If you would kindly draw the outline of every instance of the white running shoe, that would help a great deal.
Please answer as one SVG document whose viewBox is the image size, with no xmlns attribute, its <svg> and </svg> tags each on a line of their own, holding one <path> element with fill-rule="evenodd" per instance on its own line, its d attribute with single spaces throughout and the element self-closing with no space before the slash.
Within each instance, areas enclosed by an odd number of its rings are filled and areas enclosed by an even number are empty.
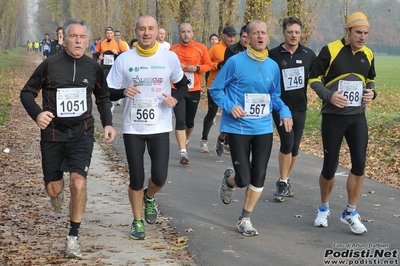
<svg viewBox="0 0 400 266">
<path fill-rule="evenodd" d="M 258 231 L 254 228 L 250 220 L 250 218 L 241 218 L 237 223 L 237 227 L 239 232 L 246 236 L 254 236 L 258 235 Z"/>
<path fill-rule="evenodd" d="M 340 216 L 340 221 L 345 224 L 349 226 L 352 232 L 356 234 L 363 234 L 367 232 L 367 231 L 366 227 L 362 224 L 360 214 L 359 216 L 358 211 L 354 211 L 349 214 L 348 215 L 345 209 L 344 211 L 341 217 Z"/>
<path fill-rule="evenodd" d="M 181 152 L 180 155 L 180 163 L 181 165 L 185 165 L 189 164 L 189 158 L 187 154 L 187 152 Z"/>
<path fill-rule="evenodd" d="M 66 241 L 65 257 L 68 258 L 81 258 L 82 256 L 82 255 L 77 238 L 77 236 L 72 236 L 68 235 Z"/>
<path fill-rule="evenodd" d="M 208 145 L 207 141 L 205 141 L 201 140 L 200 143 L 200 152 L 204 153 L 208 153 L 209 152 Z"/>
<path fill-rule="evenodd" d="M 319 227 L 327 227 L 328 225 L 328 218 L 330 215 L 330 211 L 328 207 L 323 207 L 319 206 L 317 216 L 314 222 L 314 226 Z"/>
</svg>

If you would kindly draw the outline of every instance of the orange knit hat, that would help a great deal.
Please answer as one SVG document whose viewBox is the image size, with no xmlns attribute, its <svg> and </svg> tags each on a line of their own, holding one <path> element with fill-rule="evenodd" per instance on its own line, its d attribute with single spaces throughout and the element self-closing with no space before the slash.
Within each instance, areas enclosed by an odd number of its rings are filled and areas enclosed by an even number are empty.
<svg viewBox="0 0 400 266">
<path fill-rule="evenodd" d="M 346 24 L 346 28 L 348 29 L 357 26 L 365 26 L 370 27 L 370 25 L 365 14 L 361 12 L 354 12 L 347 16 Z"/>
</svg>

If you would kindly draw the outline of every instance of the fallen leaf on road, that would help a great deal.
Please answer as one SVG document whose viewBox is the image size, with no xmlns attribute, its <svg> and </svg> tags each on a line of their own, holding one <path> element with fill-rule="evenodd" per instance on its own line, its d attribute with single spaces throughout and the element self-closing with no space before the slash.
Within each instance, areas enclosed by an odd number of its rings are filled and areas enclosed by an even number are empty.
<svg viewBox="0 0 400 266">
<path fill-rule="evenodd" d="M 164 250 L 167 248 L 163 245 L 158 245 L 151 247 L 155 250 Z"/>
<path fill-rule="evenodd" d="M 224 253 L 234 253 L 234 251 L 232 250 L 223 250 Z"/>
<path fill-rule="evenodd" d="M 368 222 L 369 223 L 374 222 L 374 219 L 363 219 L 364 222 Z"/>
</svg>

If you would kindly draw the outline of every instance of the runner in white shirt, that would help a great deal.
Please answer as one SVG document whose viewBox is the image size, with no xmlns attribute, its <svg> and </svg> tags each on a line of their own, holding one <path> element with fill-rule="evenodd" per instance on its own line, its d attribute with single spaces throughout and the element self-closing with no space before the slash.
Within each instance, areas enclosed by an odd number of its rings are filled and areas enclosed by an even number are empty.
<svg viewBox="0 0 400 266">
<path fill-rule="evenodd" d="M 130 238 L 143 241 L 146 237 L 142 215 L 143 201 L 145 205 L 144 215 L 147 222 L 152 225 L 156 222 L 158 213 L 154 196 L 165 184 L 167 177 L 169 158 L 169 133 L 172 129 L 172 109 L 187 92 L 188 81 L 181 68 L 179 59 L 176 54 L 167 50 L 160 48 L 156 39 L 158 32 L 157 21 L 151 15 L 143 15 L 136 21 L 135 35 L 139 39 L 135 48 L 119 56 L 112 67 L 107 78 L 107 82 L 110 89 L 110 99 L 115 101 L 124 97 L 124 109 L 122 118 L 124 143 L 130 172 L 129 196 L 134 218 L 131 229 Z M 143 189 L 145 177 L 144 170 L 144 154 L 146 146 L 151 159 L 151 176 L 148 182 L 148 188 Z M 172 97 L 171 82 L 176 88 Z"/>
<path fill-rule="evenodd" d="M 143 57 L 137 53 L 137 49 L 133 49 L 121 55 L 121 59 L 116 60 L 107 78 L 109 87 L 119 89 L 124 89 L 134 85 L 136 90 L 140 91 L 132 98 L 124 98 L 124 109 L 122 119 L 122 129 L 124 134 L 154 134 L 172 131 L 172 108 L 162 102 L 165 98 L 164 94 L 171 94 L 171 87 L 169 81 L 176 83 L 182 79 L 183 75 L 179 61 L 176 62 L 177 56 L 173 52 L 158 48 L 158 50 L 153 56 L 147 57 Z"/>
<path fill-rule="evenodd" d="M 170 44 L 169 42 L 165 41 L 166 32 L 164 28 L 159 28 L 158 32 L 157 41 L 159 43 L 159 47 L 162 48 L 167 49 L 165 50 L 170 50 L 171 45 Z"/>
</svg>

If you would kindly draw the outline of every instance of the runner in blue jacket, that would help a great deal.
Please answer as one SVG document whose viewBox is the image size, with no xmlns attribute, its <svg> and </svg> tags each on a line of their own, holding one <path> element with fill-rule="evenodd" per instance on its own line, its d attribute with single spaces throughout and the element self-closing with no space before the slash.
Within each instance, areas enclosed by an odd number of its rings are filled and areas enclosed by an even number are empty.
<svg viewBox="0 0 400 266">
<path fill-rule="evenodd" d="M 273 125 L 272 110 L 278 111 L 282 124 L 288 133 L 292 128 L 293 123 L 290 110 L 280 98 L 280 71 L 277 63 L 268 57 L 268 50 L 266 49 L 269 39 L 267 32 L 267 25 L 262 20 L 256 20 L 248 24 L 246 31 L 249 37 L 249 45 L 246 51 L 233 56 L 223 66 L 210 88 L 210 95 L 218 106 L 223 109 L 220 131 L 229 134 L 231 158 L 234 169 L 230 168 L 225 169 L 220 190 L 220 196 L 223 203 L 227 204 L 231 203 L 233 187 L 247 187 L 246 196 L 242 213 L 237 224 L 238 231 L 247 236 L 258 235 L 257 230 L 251 225 L 250 216 L 262 192 L 271 151 L 273 138 Z"/>
</svg>

